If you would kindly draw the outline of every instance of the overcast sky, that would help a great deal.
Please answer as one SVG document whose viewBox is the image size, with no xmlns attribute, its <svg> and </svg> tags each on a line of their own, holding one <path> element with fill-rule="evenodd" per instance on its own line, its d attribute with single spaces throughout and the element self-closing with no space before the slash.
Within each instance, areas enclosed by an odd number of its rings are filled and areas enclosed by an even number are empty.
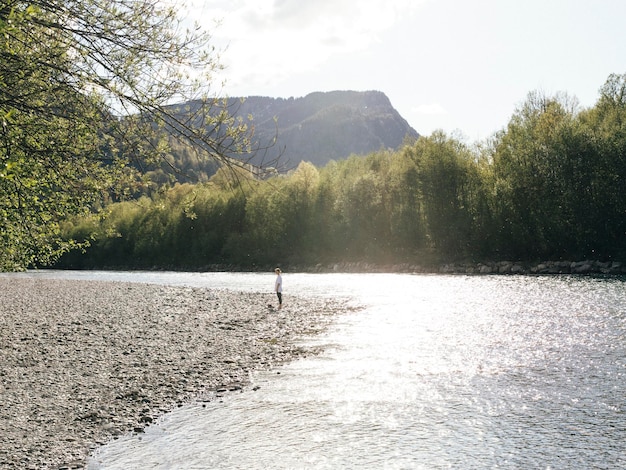
<svg viewBox="0 0 626 470">
<path fill-rule="evenodd" d="M 626 0 L 192 0 L 193 18 L 212 30 L 215 45 L 223 50 L 221 63 L 226 66 L 224 94 L 231 96 L 301 97 L 315 91 L 348 90 L 378 90 L 385 93 L 399 112 L 420 134 L 428 135 L 438 128 L 450 133 L 459 131 L 470 141 L 480 140 L 505 127 L 516 107 L 524 101 L 529 92 L 539 90 L 549 95 L 565 92 L 578 99 L 582 107 L 591 107 L 597 102 L 599 89 L 611 73 L 626 74 Z M 214 20 L 221 20 L 220 27 L 215 27 Z"/>
</svg>

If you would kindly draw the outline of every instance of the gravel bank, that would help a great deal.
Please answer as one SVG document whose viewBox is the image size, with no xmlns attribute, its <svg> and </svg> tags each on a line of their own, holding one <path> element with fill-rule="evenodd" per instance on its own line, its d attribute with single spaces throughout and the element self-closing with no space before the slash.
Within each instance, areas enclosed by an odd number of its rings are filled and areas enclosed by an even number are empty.
<svg viewBox="0 0 626 470">
<path fill-rule="evenodd" d="M 208 398 L 225 390 L 237 390 L 247 386 L 251 370 L 281 363 L 308 352 L 294 345 L 297 338 L 322 330 L 331 320 L 332 314 L 346 309 L 347 305 L 341 300 L 291 298 L 283 311 L 270 310 L 267 304 L 276 300 L 271 293 L 244 293 L 130 283 L 0 278 L 0 468 L 13 469 L 83 468 L 87 457 L 96 447 L 123 433 L 137 432 L 165 412 L 201 396 Z"/>
</svg>

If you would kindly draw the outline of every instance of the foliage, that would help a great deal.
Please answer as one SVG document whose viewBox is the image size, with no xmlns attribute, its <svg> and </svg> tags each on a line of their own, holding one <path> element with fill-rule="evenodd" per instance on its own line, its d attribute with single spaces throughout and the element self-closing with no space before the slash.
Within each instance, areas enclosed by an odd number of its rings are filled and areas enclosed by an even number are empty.
<svg viewBox="0 0 626 470">
<path fill-rule="evenodd" d="M 245 167 L 246 162 L 232 158 L 251 152 L 249 127 L 243 119 L 233 119 L 225 102 L 210 92 L 213 74 L 220 69 L 218 52 L 210 47 L 210 35 L 196 28 L 185 30 L 175 7 L 156 0 L 69 0 L 37 1 L 7 0 L 0 5 L 0 171 L 0 269 L 11 270 L 52 262 L 62 253 L 80 243 L 74 240 L 60 238 L 60 223 L 70 216 L 95 210 L 110 196 L 114 200 L 137 193 L 140 183 L 134 169 L 167 162 L 170 146 L 175 143 L 198 152 L 199 158 L 212 158 L 225 165 Z M 181 101 L 192 103 L 183 109 L 168 106 Z"/>
</svg>

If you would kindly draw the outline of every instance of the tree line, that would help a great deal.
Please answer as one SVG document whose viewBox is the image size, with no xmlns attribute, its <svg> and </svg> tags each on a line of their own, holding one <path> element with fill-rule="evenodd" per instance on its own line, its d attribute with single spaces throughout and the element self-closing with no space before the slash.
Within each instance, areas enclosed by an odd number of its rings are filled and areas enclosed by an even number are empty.
<svg viewBox="0 0 626 470">
<path fill-rule="evenodd" d="M 66 219 L 62 228 L 66 240 L 88 240 L 92 245 L 83 252 L 73 251 L 60 258 L 59 267 L 90 268 L 148 268 L 203 269 L 211 265 L 232 266 L 249 269 L 277 264 L 303 266 L 337 262 L 408 263 L 425 264 L 457 261 L 575 259 L 624 260 L 626 251 L 626 75 L 611 75 L 600 89 L 599 99 L 592 108 L 580 110 L 575 99 L 564 94 L 549 97 L 534 91 L 515 112 L 504 129 L 485 142 L 469 144 L 464 139 L 439 132 L 405 144 L 400 150 L 382 150 L 366 156 L 354 156 L 319 168 L 304 162 L 291 172 L 260 179 L 239 168 L 223 166 L 205 184 L 177 184 L 136 200 L 108 204 L 106 214 Z"/>
</svg>

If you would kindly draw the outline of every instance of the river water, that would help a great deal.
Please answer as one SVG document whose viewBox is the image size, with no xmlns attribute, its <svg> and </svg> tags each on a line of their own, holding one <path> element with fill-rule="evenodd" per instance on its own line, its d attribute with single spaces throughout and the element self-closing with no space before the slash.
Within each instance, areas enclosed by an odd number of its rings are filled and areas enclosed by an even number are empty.
<svg viewBox="0 0 626 470">
<path fill-rule="evenodd" d="M 286 308 L 291 295 L 348 296 L 365 309 L 340 315 L 327 333 L 306 340 L 306 344 L 324 346 L 324 352 L 254 376 L 252 386 L 209 403 L 188 405 L 169 414 L 142 434 L 125 436 L 99 449 L 89 460 L 88 469 L 263 469 L 267 468 L 364 469 L 475 469 L 494 468 L 555 469 L 626 468 L 626 282 L 623 278 L 377 274 L 283 274 Z M 160 273 L 50 272 L 36 275 L 146 282 L 244 290 L 272 290 L 274 274 L 226 273 Z"/>
</svg>

